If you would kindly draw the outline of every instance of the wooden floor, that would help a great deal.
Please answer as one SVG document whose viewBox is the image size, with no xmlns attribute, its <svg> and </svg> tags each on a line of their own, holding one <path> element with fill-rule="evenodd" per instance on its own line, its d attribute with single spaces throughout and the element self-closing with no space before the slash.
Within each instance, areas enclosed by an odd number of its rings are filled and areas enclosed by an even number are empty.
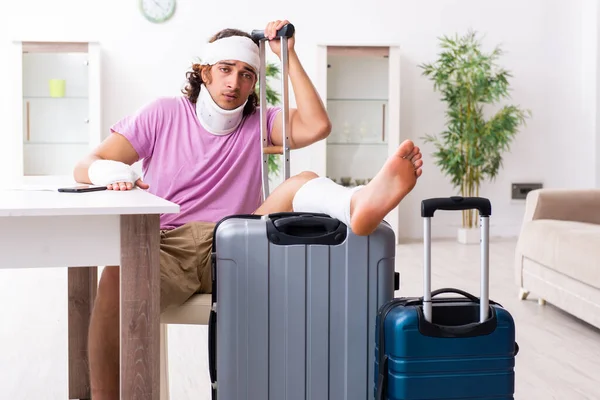
<svg viewBox="0 0 600 400">
<path fill-rule="evenodd" d="M 515 240 L 492 240 L 490 247 L 490 297 L 504 306 L 514 317 L 516 324 L 516 335 L 520 350 L 516 362 L 516 400 L 547 400 L 554 399 L 567 400 L 600 399 L 600 330 L 593 327 L 561 311 L 548 303 L 542 307 L 537 304 L 537 297 L 533 292 L 524 302 L 518 299 L 519 289 L 515 283 L 513 259 Z M 432 247 L 432 288 L 457 287 L 479 296 L 480 258 L 480 245 L 461 245 L 453 241 L 436 241 Z M 422 295 L 423 248 L 422 243 L 400 244 L 397 253 L 396 269 L 401 275 L 401 291 L 396 294 L 402 296 Z"/>
<path fill-rule="evenodd" d="M 490 248 L 491 276 L 491 297 L 507 308 L 515 317 L 520 351 L 516 361 L 516 400 L 600 400 L 600 330 L 593 328 L 548 304 L 539 307 L 534 293 L 525 301 L 518 300 L 518 288 L 514 281 L 513 259 L 515 242 L 511 240 L 493 240 Z M 66 289 L 67 277 L 64 269 L 0 270 L 0 304 L 11 305 L 0 308 L 0 399 L 40 399 L 63 400 L 67 398 L 67 304 Z M 205 326 L 181 325 L 169 325 L 169 359 L 171 400 L 210 400 L 210 381 L 208 373 L 207 330 Z M 435 241 L 432 249 L 433 267 L 433 288 L 448 286 L 461 288 L 479 295 L 479 245 L 464 246 L 452 241 Z M 423 248 L 421 243 L 398 245 L 396 269 L 401 273 L 401 291 L 397 292 L 398 296 L 422 295 L 422 276 Z"/>
<path fill-rule="evenodd" d="M 519 291 L 514 280 L 514 256 L 515 240 L 492 240 L 490 247 L 490 291 L 492 299 L 500 303 L 511 312 L 516 322 L 516 334 L 520 349 L 516 362 L 516 400 L 600 400 L 600 331 L 574 318 L 551 305 L 539 306 L 533 292 L 526 301 L 517 300 Z M 176 399 L 195 399 L 210 400 L 210 383 L 207 372 L 208 366 L 206 359 L 206 328 L 199 326 L 170 325 L 169 330 L 169 341 L 171 384 L 171 398 Z M 437 288 L 449 286 L 464 289 L 474 294 L 479 295 L 480 251 L 479 245 L 461 245 L 453 241 L 435 241 L 432 250 L 433 269 L 432 288 Z M 418 296 L 422 294 L 423 248 L 422 242 L 398 245 L 396 269 L 401 275 L 401 289 L 396 296 Z"/>
</svg>

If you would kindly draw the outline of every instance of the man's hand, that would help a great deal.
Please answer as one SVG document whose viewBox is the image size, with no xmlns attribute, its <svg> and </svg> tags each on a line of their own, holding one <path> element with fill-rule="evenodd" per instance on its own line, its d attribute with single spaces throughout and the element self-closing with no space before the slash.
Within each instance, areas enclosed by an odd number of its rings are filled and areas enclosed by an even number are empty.
<svg viewBox="0 0 600 400">
<path fill-rule="evenodd" d="M 140 177 L 135 172 L 131 166 L 125 163 L 113 160 L 107 160 L 101 159 L 93 162 L 88 169 L 88 173 L 91 183 L 98 185 L 106 185 L 108 190 L 131 190 L 135 185 L 143 189 L 148 189 L 149 185 L 142 181 Z"/>
<path fill-rule="evenodd" d="M 130 182 L 116 182 L 118 183 L 108 184 L 106 189 L 111 190 L 131 190 L 134 186 L 134 184 Z M 140 178 L 136 180 L 135 185 L 136 186 L 140 187 L 142 189 L 148 189 L 149 187 L 148 183 L 143 182 L 141 178 Z"/>
<path fill-rule="evenodd" d="M 276 36 L 277 31 L 285 25 L 291 23 L 287 20 L 277 20 L 268 23 L 264 31 L 265 37 L 269 39 L 269 44 L 272 51 L 281 59 L 281 42 L 279 39 L 273 40 Z M 294 49 L 295 40 L 294 36 L 288 39 L 288 52 L 292 52 Z"/>
</svg>

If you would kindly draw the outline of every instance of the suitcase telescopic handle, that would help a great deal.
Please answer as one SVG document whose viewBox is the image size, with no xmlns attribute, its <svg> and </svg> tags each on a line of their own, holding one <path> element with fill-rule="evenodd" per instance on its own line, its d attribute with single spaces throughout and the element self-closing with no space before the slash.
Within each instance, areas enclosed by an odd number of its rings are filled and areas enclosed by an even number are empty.
<svg viewBox="0 0 600 400">
<path fill-rule="evenodd" d="M 432 198 L 423 200 L 421 206 L 421 212 L 424 223 L 424 281 L 423 311 L 426 321 L 432 323 L 432 303 L 431 280 L 431 220 L 436 210 L 465 210 L 476 209 L 480 211 L 481 231 L 481 270 L 480 293 L 480 317 L 479 319 L 482 323 L 488 319 L 489 309 L 489 218 L 491 214 L 491 204 L 489 199 L 480 197 L 468 197 L 454 196 L 445 198 Z"/>
<path fill-rule="evenodd" d="M 292 38 L 295 32 L 295 28 L 294 25 L 288 23 L 276 32 L 276 37 L 278 38 L 283 37 Z M 257 41 L 260 40 L 265 39 L 264 32 L 264 30 L 253 30 L 251 33 L 252 38 Z"/>
<path fill-rule="evenodd" d="M 464 210 L 477 209 L 482 216 L 491 216 L 491 204 L 489 199 L 480 197 L 473 197 L 451 196 L 453 197 L 437 198 L 431 198 L 422 201 L 421 214 L 422 217 L 433 217 L 436 210 L 448 210 L 452 211 L 459 210 Z"/>
</svg>

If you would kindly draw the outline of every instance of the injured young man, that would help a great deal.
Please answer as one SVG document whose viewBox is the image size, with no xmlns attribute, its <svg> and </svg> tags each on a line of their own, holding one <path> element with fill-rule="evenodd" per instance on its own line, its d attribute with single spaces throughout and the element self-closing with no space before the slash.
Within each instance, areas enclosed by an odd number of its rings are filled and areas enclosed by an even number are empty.
<svg viewBox="0 0 600 400">
<path fill-rule="evenodd" d="M 271 146 L 282 146 L 283 123 L 281 108 L 259 103 L 256 90 L 260 62 L 258 45 L 247 32 L 235 29 L 225 29 L 212 36 L 202 51 L 201 62 L 192 64 L 182 96 L 156 98 L 113 124 L 108 137 L 74 168 L 75 181 L 105 186 L 114 191 L 141 189 L 180 205 L 180 213 L 160 215 L 161 310 L 182 304 L 195 293 L 208 293 L 212 290 L 210 257 L 215 224 L 224 217 L 239 214 L 265 214 L 289 211 L 325 213 L 344 222 L 356 235 L 367 235 L 374 231 L 388 213 L 412 190 L 422 173 L 422 154 L 412 141 L 403 142 L 371 181 L 363 186 L 348 188 L 308 171 L 291 177 L 280 185 L 263 201 L 262 195 L 260 107 L 266 107 L 268 140 Z M 119 388 L 118 361 L 119 357 L 119 266 L 106 266 L 103 271 L 91 319 L 89 342 L 90 375 L 93 399 L 98 400 L 116 398 Z M 322 101 L 305 71 L 295 50 L 295 36 L 288 40 L 288 74 L 294 89 L 296 107 L 289 110 L 289 137 L 286 142 L 291 150 L 302 148 L 326 138 L 331 130 L 331 124 Z M 277 20 L 267 23 L 264 33 L 270 39 L 289 21 Z M 269 40 L 270 50 L 281 58 L 280 40 Z M 140 160 L 142 164 L 142 177 L 138 176 L 131 166 Z"/>
</svg>

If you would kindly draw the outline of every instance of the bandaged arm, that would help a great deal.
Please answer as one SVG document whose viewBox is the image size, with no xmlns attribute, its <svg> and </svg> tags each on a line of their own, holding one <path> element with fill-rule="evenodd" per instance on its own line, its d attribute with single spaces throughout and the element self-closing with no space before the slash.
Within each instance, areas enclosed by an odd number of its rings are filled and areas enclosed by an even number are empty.
<svg viewBox="0 0 600 400">
<path fill-rule="evenodd" d="M 96 149 L 77 163 L 74 172 L 75 181 L 79 183 L 89 183 L 101 185 L 115 183 L 113 180 L 125 178 L 129 182 L 135 183 L 137 179 L 134 179 L 135 175 L 131 166 L 140 159 L 138 154 L 127 138 L 115 132 L 104 140 Z"/>
<path fill-rule="evenodd" d="M 125 183 L 129 182 L 134 183 L 140 178 L 131 166 L 119 161 L 99 159 L 95 161 L 89 166 L 88 175 L 91 183 L 95 185 L 106 185 L 121 182 Z"/>
</svg>

